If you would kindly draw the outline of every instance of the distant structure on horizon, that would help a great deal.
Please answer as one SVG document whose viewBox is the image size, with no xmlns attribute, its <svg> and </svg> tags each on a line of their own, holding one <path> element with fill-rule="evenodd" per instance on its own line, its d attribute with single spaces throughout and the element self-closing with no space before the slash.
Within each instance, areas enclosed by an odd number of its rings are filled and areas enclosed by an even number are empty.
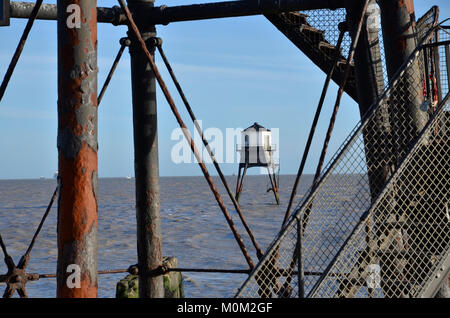
<svg viewBox="0 0 450 318">
<path fill-rule="evenodd" d="M 279 163 L 275 163 L 274 154 L 277 145 L 272 143 L 272 132 L 268 129 L 255 122 L 253 125 L 242 131 L 241 138 L 241 145 L 237 145 L 236 149 L 240 154 L 240 161 L 238 171 L 238 176 L 236 186 L 236 200 L 238 201 L 243 189 L 244 181 L 248 168 L 255 167 L 266 167 L 268 171 L 271 187 L 268 191 L 273 191 L 277 204 L 280 204 L 279 196 L 278 192 L 279 188 Z M 241 177 L 242 168 L 244 170 Z"/>
</svg>

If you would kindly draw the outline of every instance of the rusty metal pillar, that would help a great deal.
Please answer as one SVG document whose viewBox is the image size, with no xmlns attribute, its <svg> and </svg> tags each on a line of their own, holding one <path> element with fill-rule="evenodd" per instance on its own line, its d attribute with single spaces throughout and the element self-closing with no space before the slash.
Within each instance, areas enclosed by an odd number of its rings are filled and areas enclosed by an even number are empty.
<svg viewBox="0 0 450 318">
<path fill-rule="evenodd" d="M 416 46 L 415 30 L 415 13 L 413 0 L 379 0 L 378 2 L 380 6 L 383 32 L 384 43 L 386 58 L 387 69 L 389 77 L 391 79 L 414 50 Z"/>
<path fill-rule="evenodd" d="M 389 80 L 392 80 L 401 66 L 415 50 L 417 43 L 415 27 L 415 17 L 413 0 L 380 0 L 381 17 L 387 69 Z M 408 83 L 404 84 L 405 86 L 400 88 L 398 94 L 402 94 L 402 102 L 397 105 L 390 105 L 390 111 L 391 123 L 395 140 L 398 144 L 400 153 L 407 149 L 411 140 L 416 137 L 425 126 L 429 117 L 428 113 L 420 109 L 424 99 L 423 94 L 411 94 L 411 92 L 422 90 L 420 63 L 416 62 L 408 68 L 406 76 Z M 406 121 L 400 126 L 396 121 Z M 400 131 L 395 131 L 395 127 L 399 127 Z M 395 159 L 402 160 L 401 155 Z"/>
<path fill-rule="evenodd" d="M 141 298 L 164 298 L 163 277 L 154 275 L 162 264 L 162 241 L 161 228 L 158 148 L 156 91 L 155 76 L 147 59 L 135 35 L 132 31 L 128 33 L 131 42 L 130 48 L 133 109 L 134 141 L 136 192 L 137 243 L 139 274 L 139 294 Z M 151 40 L 156 34 L 155 26 L 147 23 L 148 19 L 145 15 L 146 8 L 154 6 L 154 0 L 127 0 L 129 8 L 147 46 L 153 57 L 155 49 Z"/>
<path fill-rule="evenodd" d="M 57 276 L 57 297 L 79 297 L 84 298 L 97 297 L 97 198 L 98 162 L 97 157 L 98 143 L 97 132 L 97 25 L 96 0 L 58 0 L 58 115 L 58 135 L 57 144 L 58 148 L 60 192 L 58 202 L 58 253 Z"/>
<path fill-rule="evenodd" d="M 384 80 L 379 37 L 379 29 L 380 25 L 378 21 L 379 10 L 375 0 L 370 0 L 365 19 L 364 25 L 361 31 L 360 39 L 356 48 L 354 59 L 359 108 L 361 117 L 365 115 L 373 104 L 377 102 L 384 90 Z M 390 135 L 390 129 L 388 120 L 388 116 L 381 116 L 381 112 L 377 117 L 375 122 L 370 122 L 364 133 L 364 139 L 371 195 L 374 200 L 386 183 L 390 175 L 390 166 L 380 166 L 379 163 L 384 161 L 389 154 L 388 147 L 389 143 L 387 139 Z M 347 19 L 350 35 L 354 38 L 362 12 L 364 3 L 363 1 L 346 0 Z M 384 137 L 386 141 L 381 143 L 379 139 Z"/>
</svg>

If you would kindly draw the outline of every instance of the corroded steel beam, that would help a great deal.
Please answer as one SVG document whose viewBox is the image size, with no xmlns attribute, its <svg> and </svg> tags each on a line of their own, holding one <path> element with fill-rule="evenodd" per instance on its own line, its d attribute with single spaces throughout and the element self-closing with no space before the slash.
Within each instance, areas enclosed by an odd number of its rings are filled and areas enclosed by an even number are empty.
<svg viewBox="0 0 450 318">
<path fill-rule="evenodd" d="M 129 20 L 129 33 L 132 32 L 139 41 L 142 50 L 145 54 L 157 81 L 182 131 L 191 149 L 195 156 L 207 182 L 217 201 L 237 242 L 251 269 L 254 267 L 253 262 L 250 257 L 243 241 L 237 230 L 231 217 L 224 203 L 220 194 L 215 186 L 206 166 L 202 159 L 197 147 L 180 115 L 173 99 L 154 61 L 154 57 L 147 47 L 148 44 L 145 41 L 130 11 L 125 3 L 125 0 L 119 0 L 120 5 L 124 10 Z M 155 274 L 160 275 L 162 270 L 158 270 Z"/>
<path fill-rule="evenodd" d="M 343 0 L 252 0 L 245 1 L 229 1 L 212 3 L 198 4 L 169 7 L 162 6 L 151 12 L 147 18 L 156 24 L 166 24 L 172 22 L 187 21 L 209 19 L 231 17 L 248 16 L 264 14 L 272 14 L 291 11 L 310 10 L 327 8 L 328 9 L 336 9 L 343 6 Z"/>
<path fill-rule="evenodd" d="M 97 296 L 97 220 L 98 212 L 97 201 L 98 163 L 97 152 L 98 148 L 97 101 L 97 29 L 96 0 L 58 0 L 58 137 L 57 142 L 58 148 L 60 192 L 58 202 L 58 254 L 57 277 L 57 297 L 77 297 L 88 298 Z M 80 10 L 81 17 L 79 27 L 67 23 L 70 14 L 67 10 L 69 5 L 76 5 Z M 77 285 L 77 269 L 79 269 L 79 285 Z M 68 284 L 69 279 L 74 285 Z M 75 275 L 71 281 L 71 274 Z"/>
<path fill-rule="evenodd" d="M 171 7 L 165 6 L 145 8 L 143 13 L 147 19 L 147 23 L 154 25 L 175 22 L 210 19 L 268 14 L 272 14 L 291 11 L 310 10 L 326 8 L 333 9 L 344 7 L 344 0 L 248 0 L 244 1 L 229 1 L 210 3 L 189 5 L 173 6 Z M 98 7 L 98 22 L 117 24 L 126 24 L 126 16 L 120 8 L 116 6 L 112 8 Z M 25 2 L 11 2 L 11 18 L 28 18 L 35 3 Z M 56 20 L 57 14 L 56 5 L 48 4 L 44 4 L 40 10 L 37 19 L 50 20 Z"/>
<path fill-rule="evenodd" d="M 162 265 L 162 240 L 161 227 L 158 147 L 157 110 L 156 95 L 156 82 L 154 73 L 133 32 L 129 32 L 128 36 L 131 42 L 129 49 L 131 62 L 132 95 L 133 111 L 134 146 L 136 189 L 137 246 L 139 270 L 139 294 L 141 298 L 164 298 L 163 277 L 151 274 Z M 129 7 L 135 18 L 147 47 L 154 54 L 155 48 L 152 44 L 152 38 L 156 36 L 156 30 L 154 25 L 147 25 L 143 13 L 146 9 L 153 6 L 154 0 L 128 0 Z"/>
<path fill-rule="evenodd" d="M 386 53 L 386 61 L 389 78 L 393 77 L 397 71 L 413 52 L 416 46 L 415 31 L 415 15 L 414 4 L 412 0 L 381 0 L 378 2 L 380 6 L 385 49 Z"/>
<path fill-rule="evenodd" d="M 97 7 L 97 16 L 98 22 L 109 23 L 114 23 L 112 24 L 120 23 L 120 18 L 126 19 L 124 15 L 121 15 L 121 11 L 119 7 L 108 8 L 104 7 Z M 10 14 L 11 18 L 22 18 L 26 19 L 30 16 L 35 4 L 36 3 L 32 2 L 12 1 L 10 5 Z M 38 12 L 37 19 L 42 20 L 57 20 L 57 5 L 53 4 L 42 4 L 40 9 Z"/>
<path fill-rule="evenodd" d="M 414 51 L 416 47 L 415 13 L 413 0 L 379 0 L 383 33 L 387 69 L 389 79 L 392 80 L 395 76 L 398 70 Z M 391 111 L 402 112 L 396 117 L 411 121 L 410 131 L 401 132 L 397 132 L 399 136 L 407 136 L 400 143 L 399 148 L 407 147 L 411 139 L 418 135 L 425 126 L 428 121 L 428 113 L 421 110 L 420 107 L 424 100 L 423 96 L 416 94 L 413 96 L 404 96 L 405 105 L 396 106 Z M 420 76 L 421 72 L 418 62 L 415 62 L 413 66 L 408 69 L 408 83 L 404 84 L 411 88 L 403 87 L 404 92 L 420 91 L 423 87 Z"/>
</svg>

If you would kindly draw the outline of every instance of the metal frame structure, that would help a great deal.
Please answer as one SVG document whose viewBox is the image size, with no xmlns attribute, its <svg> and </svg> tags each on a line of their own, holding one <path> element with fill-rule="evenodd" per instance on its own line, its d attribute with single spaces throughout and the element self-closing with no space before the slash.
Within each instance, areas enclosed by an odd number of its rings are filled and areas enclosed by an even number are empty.
<svg viewBox="0 0 450 318">
<path fill-rule="evenodd" d="M 367 261 L 368 253 L 373 253 L 376 245 L 377 258 L 384 259 L 383 263 L 392 265 L 382 270 L 382 276 L 386 279 L 400 279 L 400 274 L 392 273 L 400 267 L 391 263 L 394 252 L 400 252 L 384 241 L 394 243 L 396 239 L 393 234 L 383 235 L 391 230 L 396 222 L 405 224 L 405 245 L 411 244 L 409 275 L 421 280 L 419 289 L 408 291 L 415 297 L 433 297 L 448 274 L 448 260 L 450 253 L 450 243 L 448 235 L 449 220 L 437 217 L 432 213 L 444 213 L 442 205 L 448 197 L 445 174 L 448 169 L 448 148 L 440 149 L 435 144 L 448 143 L 448 92 L 418 137 L 411 140 L 407 148 L 401 152 L 394 172 L 372 203 L 367 179 L 367 173 L 361 172 L 366 159 L 361 156 L 367 148 L 363 136 L 382 113 L 385 103 L 401 104 L 401 100 L 410 94 L 421 95 L 423 90 L 404 85 L 410 80 L 410 72 L 416 62 L 421 62 L 426 45 L 420 45 L 397 73 L 388 88 L 349 136 L 325 169 L 318 184 L 310 190 L 278 237 L 273 242 L 261 261 L 238 292 L 237 297 L 303 297 L 305 290 L 308 297 L 351 297 L 350 295 L 362 297 L 402 297 L 400 291 L 391 286 L 374 291 L 366 287 L 367 292 L 361 294 L 353 290 L 353 285 L 366 285 L 364 266 L 354 265 L 363 260 L 371 264 L 379 261 Z M 415 203 L 414 190 L 426 186 L 427 198 L 436 198 L 439 208 L 431 208 L 425 202 Z M 353 200 L 338 208 L 334 197 L 338 195 L 352 198 L 351 190 L 353 182 L 346 176 L 353 176 L 361 189 L 354 194 Z M 304 227 L 298 230 L 314 201 L 313 213 L 314 217 L 306 233 Z M 342 234 L 336 237 L 333 246 L 325 241 L 330 225 Z M 308 266 L 295 282 L 290 278 L 294 273 L 295 258 L 303 265 L 297 268 Z M 436 158 L 437 171 L 424 173 L 429 168 L 420 166 L 420 162 L 429 162 L 430 158 Z M 395 214 L 402 215 L 400 219 L 389 219 L 389 209 L 394 205 Z M 439 26 L 428 31 L 422 43 L 427 43 Z M 423 255 L 434 253 L 432 262 L 426 263 Z M 423 223 L 418 231 L 414 227 L 418 221 Z M 398 120 L 400 127 L 410 122 Z M 372 139 L 379 139 L 384 137 L 371 134 Z M 419 219 L 417 213 L 421 211 L 426 214 Z M 428 175 L 430 180 L 416 180 Z M 414 175 L 415 169 L 425 170 Z M 448 46 L 443 42 L 435 45 Z M 345 212 L 349 218 L 342 218 Z M 441 70 L 445 78 L 446 70 Z M 426 210 L 413 210 L 422 207 Z M 371 225 L 368 221 L 377 222 Z M 357 177 L 361 173 L 361 181 Z M 384 165 L 382 160 L 378 165 Z M 433 248 L 440 249 L 438 253 Z M 401 112 L 396 116 L 403 116 Z"/>
<path fill-rule="evenodd" d="M 9 26 L 10 22 L 10 5 L 9 0 L 2 0 L 0 6 L 0 26 Z"/>
<path fill-rule="evenodd" d="M 139 274 L 139 291 L 141 297 L 163 297 L 162 274 L 175 270 L 186 271 L 252 273 L 245 286 L 254 278 L 261 296 L 277 284 L 280 273 L 275 269 L 283 250 L 275 244 L 287 236 L 286 231 L 294 229 L 294 256 L 283 273 L 287 284 L 277 291 L 281 297 L 291 293 L 294 271 L 297 265 L 298 296 L 302 297 L 311 292 L 308 276 L 321 276 L 319 282 L 326 280 L 336 255 L 325 272 L 303 271 L 307 263 L 302 253 L 310 211 L 313 207 L 314 194 L 327 174 L 322 174 L 323 158 L 319 163 L 315 182 L 308 200 L 284 228 L 281 235 L 266 255 L 258 245 L 235 198 L 225 180 L 221 179 L 257 252 L 260 263 L 256 267 L 212 179 L 157 67 L 154 62 L 154 52 L 158 49 L 193 121 L 195 116 L 161 48 L 162 41 L 156 37 L 156 24 L 166 25 L 173 22 L 256 15 L 264 15 L 317 65 L 328 74 L 322 100 L 332 78 L 340 87 L 321 158 L 325 156 L 342 95 L 346 91 L 359 103 L 361 114 L 379 97 L 383 76 L 379 61 L 369 60 L 379 56 L 380 48 L 372 45 L 377 41 L 376 32 L 367 28 L 367 7 L 373 0 L 350 1 L 342 0 L 269 0 L 231 1 L 181 6 L 154 6 L 154 0 L 119 0 L 119 5 L 111 8 L 97 8 L 95 0 L 58 0 L 58 5 L 44 4 L 39 0 L 35 3 L 10 2 L 10 14 L 12 18 L 28 18 L 27 25 L 0 88 L 1 101 L 35 19 L 58 20 L 58 138 L 59 170 L 58 187 L 27 251 L 16 267 L 8 253 L 0 234 L 0 241 L 9 273 L 0 277 L 7 285 L 4 297 L 11 297 L 16 289 L 21 297 L 27 297 L 25 286 L 28 281 L 57 276 L 57 296 L 62 297 L 97 297 L 97 274 L 125 272 Z M 156 90 L 159 85 L 198 162 L 204 176 L 249 267 L 243 270 L 203 269 L 166 269 L 162 264 L 161 246 L 162 242 L 160 210 Z M 136 187 L 136 200 L 138 264 L 126 270 L 97 271 L 97 109 L 125 47 L 129 47 L 131 66 Z M 411 19 L 412 1 L 394 11 L 397 1 L 381 1 L 383 26 L 396 25 L 394 32 L 384 32 L 388 72 L 391 85 L 396 86 L 394 73 L 409 57 L 409 53 L 417 48 L 411 35 L 415 26 Z M 26 270 L 30 252 L 57 194 L 58 198 L 58 261 L 57 274 L 28 274 Z M 97 22 L 128 26 L 128 37 L 121 40 L 121 47 L 99 96 L 97 96 Z M 322 31 L 313 26 L 304 12 L 319 10 L 321 15 L 333 15 L 334 10 L 348 10 L 347 26 L 342 29 L 338 46 L 329 42 Z M 410 127 L 400 152 L 406 154 L 413 135 L 423 129 L 424 121 L 420 112 L 413 114 L 416 108 L 404 109 L 403 115 L 391 120 L 394 128 L 413 118 L 414 127 Z M 68 264 L 81 265 L 82 288 L 71 290 L 65 286 Z M 66 23 L 68 5 L 80 5 L 84 18 L 79 29 L 69 28 Z M 386 169 L 381 167 L 370 184 L 372 200 L 377 197 L 391 173 L 379 177 Z M 345 31 L 349 30 L 353 43 L 351 47 L 347 44 L 348 58 L 343 58 L 340 50 Z M 405 69 L 412 72 L 405 77 L 420 81 L 418 74 L 420 67 L 406 63 Z M 437 10 L 433 20 L 425 19 L 420 21 L 426 34 L 436 24 Z M 434 50 L 434 63 L 425 58 L 427 70 L 438 70 L 438 49 Z M 422 295 L 434 295 L 436 279 L 429 279 Z M 387 127 L 384 121 L 377 119 L 371 127 L 373 135 Z M 375 166 L 384 159 L 366 151 L 367 160 Z M 362 101 L 364 86 L 373 88 L 374 94 Z M 406 37 L 404 52 L 397 52 L 396 41 L 402 41 Z M 446 274 L 448 259 L 443 261 L 439 275 Z M 426 83 L 428 96 L 434 93 L 427 76 Z M 224 177 L 210 150 L 210 155 L 220 176 Z M 368 137 L 373 136 L 364 131 L 367 150 L 371 148 Z M 338 155 L 324 171 L 328 171 L 339 158 Z M 360 220 L 358 230 L 364 222 L 366 228 L 373 226 Z M 269 268 L 261 273 L 260 269 L 268 263 Z M 410 29 L 403 28 L 402 23 L 410 23 Z M 441 92 L 440 102 L 446 101 Z M 204 145 L 209 149 L 208 143 L 202 138 Z M 285 222 L 290 216 L 287 208 Z M 321 101 L 316 118 L 320 115 Z M 362 74 L 373 74 L 367 78 Z M 397 157 L 399 167 L 402 161 Z M 314 133 L 314 123 L 310 135 Z"/>
</svg>

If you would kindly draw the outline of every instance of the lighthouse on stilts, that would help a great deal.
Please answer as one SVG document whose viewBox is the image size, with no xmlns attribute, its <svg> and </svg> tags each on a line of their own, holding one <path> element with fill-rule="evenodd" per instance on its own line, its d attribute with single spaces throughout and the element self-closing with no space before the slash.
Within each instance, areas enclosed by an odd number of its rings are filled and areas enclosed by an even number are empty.
<svg viewBox="0 0 450 318">
<path fill-rule="evenodd" d="M 280 204 L 279 196 L 278 192 L 279 188 L 279 179 L 277 179 L 277 169 L 279 172 L 279 164 L 276 163 L 274 159 L 274 153 L 276 150 L 276 145 L 272 143 L 272 132 L 268 129 L 255 122 L 253 125 L 242 131 L 242 144 L 237 146 L 237 151 L 240 152 L 240 161 L 236 186 L 236 200 L 238 200 L 243 189 L 244 181 L 248 168 L 255 167 L 266 167 L 270 181 L 272 187 L 267 191 L 273 191 L 277 204 Z M 244 170 L 241 177 L 242 168 Z"/>
</svg>

